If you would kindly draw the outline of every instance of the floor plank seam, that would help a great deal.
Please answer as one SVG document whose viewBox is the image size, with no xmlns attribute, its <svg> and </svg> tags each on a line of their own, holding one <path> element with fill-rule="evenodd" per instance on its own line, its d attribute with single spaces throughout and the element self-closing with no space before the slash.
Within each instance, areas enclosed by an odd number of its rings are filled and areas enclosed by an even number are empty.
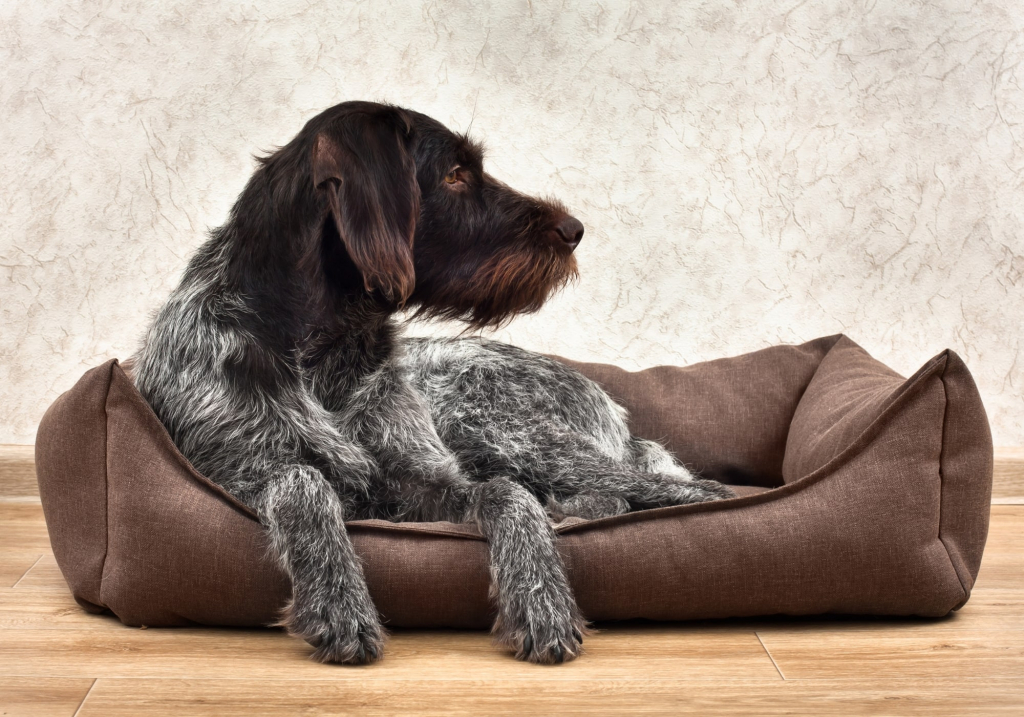
<svg viewBox="0 0 1024 717">
<path fill-rule="evenodd" d="M 10 589 L 16 588 L 18 584 L 20 584 L 33 568 L 35 568 L 45 555 L 41 554 L 25 572 L 21 576 L 11 587 Z"/>
<path fill-rule="evenodd" d="M 785 676 L 768 649 L 761 638 L 759 632 L 755 631 L 755 635 L 765 652 L 768 656 L 778 673 L 780 677 L 783 681 L 787 681 Z"/>
<path fill-rule="evenodd" d="M 78 717 L 82 709 L 91 693 L 95 687 L 97 682 L 99 678 L 95 678 L 90 686 L 89 690 L 88 690 L 72 717 Z"/>
</svg>

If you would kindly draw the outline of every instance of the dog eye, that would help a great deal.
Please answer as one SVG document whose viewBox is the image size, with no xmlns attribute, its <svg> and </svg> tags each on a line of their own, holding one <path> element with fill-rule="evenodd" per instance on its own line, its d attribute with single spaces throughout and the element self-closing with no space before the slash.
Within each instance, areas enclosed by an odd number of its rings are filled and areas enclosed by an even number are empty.
<svg viewBox="0 0 1024 717">
<path fill-rule="evenodd" d="M 459 174 L 460 167 L 456 167 L 449 172 L 444 178 L 444 181 L 448 184 L 454 184 L 461 181 Z"/>
</svg>

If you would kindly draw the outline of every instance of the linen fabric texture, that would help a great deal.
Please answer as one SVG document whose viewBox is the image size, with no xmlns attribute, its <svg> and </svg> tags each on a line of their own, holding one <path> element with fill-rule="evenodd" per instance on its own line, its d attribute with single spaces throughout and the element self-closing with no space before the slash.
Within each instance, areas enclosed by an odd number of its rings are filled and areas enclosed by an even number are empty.
<svg viewBox="0 0 1024 717">
<path fill-rule="evenodd" d="M 756 485 L 737 486 L 737 499 L 649 510 L 591 521 L 570 519 L 557 526 L 558 544 L 579 606 L 589 620 L 647 619 L 674 620 L 784 614 L 945 615 L 966 603 L 979 570 L 988 529 L 993 465 L 991 434 L 978 390 L 961 358 L 945 350 L 906 379 L 873 358 L 849 338 L 839 335 L 684 367 L 662 366 L 633 373 L 604 364 L 566 362 L 594 380 L 630 411 L 633 433 L 662 442 L 691 469 L 723 469 Z M 128 625 L 266 625 L 276 622 L 291 593 L 288 578 L 269 555 L 267 539 L 253 512 L 199 473 L 185 459 L 115 359 L 89 371 L 51 406 L 37 430 L 36 462 L 40 493 L 54 555 L 75 598 L 87 611 L 110 611 Z M 346 524 L 376 605 L 389 626 L 483 628 L 493 623 L 487 544 L 473 525 L 366 520 Z"/>
</svg>

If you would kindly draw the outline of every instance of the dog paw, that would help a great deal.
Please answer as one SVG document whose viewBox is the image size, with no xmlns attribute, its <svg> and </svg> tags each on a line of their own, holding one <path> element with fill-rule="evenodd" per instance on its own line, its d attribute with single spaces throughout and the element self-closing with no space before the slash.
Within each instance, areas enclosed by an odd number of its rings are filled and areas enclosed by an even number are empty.
<svg viewBox="0 0 1024 717">
<path fill-rule="evenodd" d="M 326 663 L 355 664 L 365 664 L 383 659 L 384 631 L 378 623 L 353 626 L 345 630 L 329 630 L 326 634 L 322 632 L 307 641 L 316 648 L 312 656 L 314 660 Z"/>
<path fill-rule="evenodd" d="M 727 486 L 714 480 L 696 477 L 686 481 L 675 484 L 667 500 L 663 502 L 658 501 L 647 507 L 659 507 L 667 505 L 682 505 L 723 500 L 736 497 L 735 493 Z"/>
<path fill-rule="evenodd" d="M 581 619 L 564 620 L 528 623 L 497 637 L 498 641 L 512 651 L 517 659 L 539 664 L 557 664 L 573 660 L 581 654 L 584 635 L 589 634 L 585 621 Z"/>
<path fill-rule="evenodd" d="M 289 608 L 283 623 L 289 633 L 304 640 L 315 648 L 312 657 L 317 662 L 347 664 L 365 664 L 383 659 L 386 634 L 374 610 L 354 609 L 350 606 L 343 604 L 337 606 L 329 606 L 319 610 Z"/>
<path fill-rule="evenodd" d="M 603 494 L 596 491 L 582 491 L 559 500 L 549 496 L 545 507 L 548 515 L 553 522 L 558 523 L 568 517 L 576 517 L 586 520 L 592 520 L 619 515 L 629 511 L 629 503 L 622 497 L 610 494 Z"/>
<path fill-rule="evenodd" d="M 526 606 L 520 610 L 499 610 L 499 617 L 494 629 L 495 641 L 513 652 L 517 659 L 540 664 L 557 664 L 573 660 L 581 654 L 584 636 L 590 633 L 585 621 L 579 613 L 570 595 L 567 600 L 558 600 L 562 605 L 554 605 L 548 601 L 538 600 L 536 605 Z"/>
<path fill-rule="evenodd" d="M 711 479 L 695 478 L 689 484 L 699 490 L 702 497 L 699 502 L 718 500 L 722 500 L 736 497 L 736 493 L 729 487 L 717 481 Z"/>
</svg>

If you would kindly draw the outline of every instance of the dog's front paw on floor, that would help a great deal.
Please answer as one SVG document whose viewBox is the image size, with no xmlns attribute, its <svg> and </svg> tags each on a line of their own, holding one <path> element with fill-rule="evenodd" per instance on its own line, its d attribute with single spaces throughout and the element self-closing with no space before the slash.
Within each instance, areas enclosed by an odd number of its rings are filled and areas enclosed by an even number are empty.
<svg viewBox="0 0 1024 717">
<path fill-rule="evenodd" d="M 584 622 L 580 621 L 527 625 L 507 636 L 498 636 L 498 641 L 513 651 L 517 659 L 539 664 L 558 664 L 573 660 L 581 654 L 584 636 L 588 631 Z"/>
<path fill-rule="evenodd" d="M 551 603 L 537 605 L 532 609 L 523 610 L 517 618 L 511 619 L 507 616 L 499 616 L 493 631 L 496 642 L 513 652 L 517 659 L 539 664 L 558 664 L 573 660 L 581 654 L 584 636 L 590 633 L 587 623 L 573 606 L 555 610 L 554 618 Z"/>
<path fill-rule="evenodd" d="M 381 660 L 384 655 L 384 633 L 380 626 L 359 625 L 351 626 L 344 630 L 330 629 L 327 634 L 322 634 L 312 640 L 306 640 L 316 648 L 312 655 L 314 660 L 325 663 L 352 664 L 365 664 Z"/>
<path fill-rule="evenodd" d="M 324 610 L 325 614 L 334 616 L 330 619 L 317 611 L 296 610 L 290 612 L 284 624 L 290 634 L 302 639 L 315 648 L 312 657 L 317 662 L 355 665 L 371 663 L 383 659 L 386 633 L 375 614 L 358 616 L 353 611 L 337 610 Z"/>
</svg>

